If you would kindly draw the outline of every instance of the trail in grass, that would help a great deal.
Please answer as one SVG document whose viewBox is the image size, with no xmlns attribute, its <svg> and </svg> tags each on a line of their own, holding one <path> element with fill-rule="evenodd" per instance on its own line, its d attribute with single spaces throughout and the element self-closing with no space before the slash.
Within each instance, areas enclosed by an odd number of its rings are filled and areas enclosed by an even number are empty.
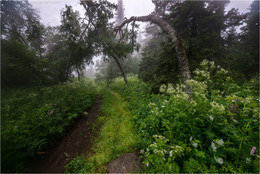
<svg viewBox="0 0 260 174">
<path fill-rule="evenodd" d="M 132 117 L 129 108 L 128 103 L 121 98 L 116 92 L 112 92 L 110 91 L 105 94 L 103 98 L 103 104 L 101 108 L 102 115 L 97 119 L 103 123 L 103 125 L 100 131 L 99 136 L 95 141 L 96 142 L 93 149 L 93 153 L 90 155 L 88 160 L 91 162 L 96 161 L 97 163 L 96 169 L 99 168 L 96 172 L 107 172 L 105 165 L 109 162 L 117 158 L 122 154 L 135 151 L 136 139 L 134 134 Z"/>
<path fill-rule="evenodd" d="M 30 162 L 30 166 L 28 166 L 28 172 L 39 173 L 63 173 L 65 170 L 64 166 L 72 159 L 80 155 L 88 153 L 92 150 L 92 142 L 93 137 L 97 136 L 96 120 L 100 110 L 101 102 L 101 97 L 97 97 L 94 104 L 92 106 L 88 111 L 88 116 L 83 116 L 76 121 L 72 126 L 68 133 L 64 136 L 62 140 L 53 147 L 47 151 L 46 155 L 39 156 L 34 159 Z"/>
</svg>

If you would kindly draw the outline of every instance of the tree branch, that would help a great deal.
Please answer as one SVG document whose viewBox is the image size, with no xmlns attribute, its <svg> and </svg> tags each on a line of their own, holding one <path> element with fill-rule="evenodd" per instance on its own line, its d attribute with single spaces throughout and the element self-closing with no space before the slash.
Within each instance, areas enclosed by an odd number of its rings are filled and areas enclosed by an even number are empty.
<svg viewBox="0 0 260 174">
<path fill-rule="evenodd" d="M 175 48 L 178 60 L 178 64 L 181 75 L 181 79 L 183 83 L 186 83 L 186 81 L 191 79 L 191 78 L 188 61 L 182 42 L 180 38 L 178 38 L 176 31 L 165 21 L 159 17 L 154 15 L 148 15 L 146 16 L 141 16 L 139 17 L 133 16 L 130 18 L 123 21 L 122 24 L 114 28 L 114 31 L 117 31 L 122 29 L 125 25 L 130 23 L 134 21 L 146 22 L 150 22 L 158 25 L 167 35 L 171 40 Z M 185 87 L 187 88 L 183 90 L 190 95 L 190 88 L 189 87 Z"/>
</svg>

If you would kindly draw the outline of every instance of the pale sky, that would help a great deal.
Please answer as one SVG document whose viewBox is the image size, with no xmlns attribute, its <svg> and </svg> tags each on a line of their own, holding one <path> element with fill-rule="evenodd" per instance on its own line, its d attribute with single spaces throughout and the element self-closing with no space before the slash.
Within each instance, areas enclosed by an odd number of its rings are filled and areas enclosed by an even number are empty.
<svg viewBox="0 0 260 174">
<path fill-rule="evenodd" d="M 82 16 L 82 18 L 85 10 L 79 3 L 79 0 L 29 0 L 29 2 L 34 6 L 32 7 L 38 9 L 43 24 L 46 25 L 55 26 L 60 24 L 60 13 L 61 9 L 65 7 L 65 4 L 73 6 L 73 10 L 78 10 Z M 123 0 L 125 11 L 125 16 L 128 18 L 132 16 L 138 16 L 147 15 L 151 13 L 154 9 L 154 4 L 153 6 L 152 0 Z M 238 8 L 240 12 L 244 13 L 249 11 L 248 9 L 253 0 L 231 0 L 231 2 L 226 9 L 226 11 L 232 8 Z M 117 3 L 117 0 L 109 0 L 110 2 Z"/>
</svg>

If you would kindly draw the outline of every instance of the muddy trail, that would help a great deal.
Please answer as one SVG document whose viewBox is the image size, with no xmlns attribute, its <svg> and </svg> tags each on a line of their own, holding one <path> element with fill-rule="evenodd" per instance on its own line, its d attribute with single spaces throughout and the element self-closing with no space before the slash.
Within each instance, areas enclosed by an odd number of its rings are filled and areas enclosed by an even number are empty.
<svg viewBox="0 0 260 174">
<path fill-rule="evenodd" d="M 27 172 L 36 173 L 64 173 L 65 171 L 64 166 L 71 160 L 77 156 L 84 154 L 85 157 L 87 154 L 91 153 L 92 143 L 93 138 L 97 136 L 98 129 L 95 123 L 99 113 L 101 104 L 101 97 L 97 97 L 94 103 L 88 111 L 87 116 L 81 116 L 72 126 L 66 135 L 55 145 L 48 150 L 45 155 L 39 155 L 34 158 L 30 163 L 28 167 Z"/>
</svg>

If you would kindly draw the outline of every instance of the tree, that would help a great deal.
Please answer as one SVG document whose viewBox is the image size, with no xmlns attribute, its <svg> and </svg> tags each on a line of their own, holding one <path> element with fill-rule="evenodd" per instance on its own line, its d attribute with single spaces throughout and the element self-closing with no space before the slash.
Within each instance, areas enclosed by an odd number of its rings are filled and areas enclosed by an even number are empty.
<svg viewBox="0 0 260 174">
<path fill-rule="evenodd" d="M 93 55 L 92 44 L 87 42 L 87 39 L 89 35 L 85 35 L 81 29 L 84 28 L 80 25 L 79 12 L 77 11 L 74 12 L 71 6 L 70 6 L 65 5 L 65 10 L 61 13 L 62 17 L 60 29 L 61 34 L 64 38 L 68 46 L 69 52 L 70 52 L 69 57 L 69 63 L 72 64 L 68 66 L 70 66 L 74 69 L 75 69 L 78 75 L 78 79 L 79 81 L 81 75 L 80 71 L 85 68 L 84 63 L 88 63 L 91 59 Z"/>
<path fill-rule="evenodd" d="M 42 24 L 40 22 L 40 18 L 35 9 L 33 9 L 31 4 L 26 0 L 24 1 L 1 1 L 1 30 L 2 38 L 6 39 L 10 39 L 17 40 L 36 50 L 39 56 L 40 54 L 40 57 L 43 51 L 43 38 L 44 28 Z"/>
<path fill-rule="evenodd" d="M 250 6 L 250 12 L 248 13 L 248 17 L 246 21 L 246 28 L 245 26 L 243 30 L 244 32 L 243 40 L 244 42 L 243 46 L 245 50 L 247 53 L 248 59 L 251 65 L 248 68 L 247 73 L 249 76 L 255 75 L 253 74 L 258 73 L 259 67 L 259 17 L 260 13 L 259 8 L 259 2 L 258 0 L 254 0 Z"/>
<path fill-rule="evenodd" d="M 117 6 L 116 17 L 115 24 L 116 26 L 120 25 L 123 21 L 125 16 L 124 13 L 125 8 L 124 10 L 123 0 L 118 0 Z"/>
<path fill-rule="evenodd" d="M 150 22 L 158 25 L 167 35 L 171 40 L 175 49 L 178 61 L 178 66 L 180 71 L 181 77 L 182 82 L 185 83 L 186 81 L 191 79 L 190 71 L 187 57 L 181 40 L 177 35 L 176 31 L 165 21 L 159 17 L 151 14 L 152 15 L 137 17 L 133 16 L 129 19 L 124 20 L 123 23 L 115 28 L 115 31 L 117 31 L 123 28 L 123 26 L 129 23 L 136 21 L 146 22 Z M 185 91 L 185 92 L 189 94 L 190 92 L 190 90 L 188 86 L 186 86 Z"/>
<path fill-rule="evenodd" d="M 40 75 L 39 69 L 35 67 L 35 64 L 37 60 L 36 52 L 32 50 L 31 50 L 24 44 L 15 40 L 2 40 L 1 43 L 1 47 L 2 51 L 1 56 L 1 73 L 2 77 L 1 79 L 2 83 L 2 87 L 9 86 L 26 85 L 39 83 L 42 79 Z"/>
<path fill-rule="evenodd" d="M 47 71 L 50 77 L 56 82 L 65 82 L 71 76 L 72 72 L 72 64 L 70 58 L 71 53 L 70 52 L 66 39 L 61 35 L 59 27 L 48 27 L 47 29 L 47 33 L 48 33 L 45 39 L 47 40 L 45 40 L 47 47 L 46 54 L 46 58 L 50 63 L 48 67 Z"/>
<path fill-rule="evenodd" d="M 185 2 L 173 4 L 170 9 L 170 14 L 166 16 L 166 20 L 173 26 L 175 27 L 180 36 L 183 40 L 185 49 L 187 50 L 187 55 L 191 64 L 191 70 L 194 70 L 200 62 L 204 59 L 212 60 L 220 64 L 221 60 L 225 55 L 223 51 L 224 45 L 222 35 L 225 29 L 224 20 L 224 8 L 228 3 L 228 1 L 183 1 Z"/>
<path fill-rule="evenodd" d="M 43 46 L 43 42 L 44 26 L 40 22 L 40 18 L 36 11 L 27 0 L 23 1 L 1 1 L 1 22 L 2 52 L 2 73 L 6 76 L 2 79 L 5 84 L 3 85 L 22 85 L 36 83 L 41 83 L 46 80 L 45 75 L 44 69 L 46 68 L 46 64 L 41 57 L 44 51 Z"/>
<path fill-rule="evenodd" d="M 148 45 L 143 49 L 141 62 L 139 66 L 140 67 L 138 75 L 144 82 L 148 82 L 151 86 L 152 92 L 154 93 L 158 93 L 161 85 L 166 83 L 166 86 L 170 83 L 174 84 L 179 79 L 178 72 L 178 66 L 177 61 L 176 54 L 173 48 L 173 45 L 167 39 L 163 39 L 161 33 L 160 36 L 162 38 L 157 38 L 151 39 L 148 43 Z"/>
<path fill-rule="evenodd" d="M 109 31 L 107 32 L 113 37 L 110 37 L 109 42 L 105 42 L 107 43 L 103 45 L 104 48 L 103 53 L 104 53 L 109 57 L 113 58 L 115 61 L 120 71 L 125 82 L 125 84 L 128 84 L 127 76 L 123 67 L 122 62 L 126 59 L 128 54 L 134 51 L 134 49 L 138 50 L 138 46 L 135 41 L 136 39 L 136 33 L 134 32 L 129 33 L 126 29 L 123 33 L 116 33 L 114 39 L 114 34 Z M 116 17 L 116 26 L 120 25 L 123 21 L 124 17 L 124 13 L 123 2 L 124 1 L 120 0 L 118 2 Z M 128 42 L 128 38 L 132 38 L 132 42 Z M 134 25 L 133 23 L 133 27 L 137 27 Z"/>
<path fill-rule="evenodd" d="M 107 85 L 110 85 L 113 80 L 118 77 L 120 77 L 120 73 L 121 73 L 118 66 L 117 65 L 114 59 L 110 59 L 109 62 L 104 61 L 102 60 L 96 64 L 97 69 L 96 78 L 95 80 L 97 83 L 102 81 L 106 82 Z"/>
</svg>

